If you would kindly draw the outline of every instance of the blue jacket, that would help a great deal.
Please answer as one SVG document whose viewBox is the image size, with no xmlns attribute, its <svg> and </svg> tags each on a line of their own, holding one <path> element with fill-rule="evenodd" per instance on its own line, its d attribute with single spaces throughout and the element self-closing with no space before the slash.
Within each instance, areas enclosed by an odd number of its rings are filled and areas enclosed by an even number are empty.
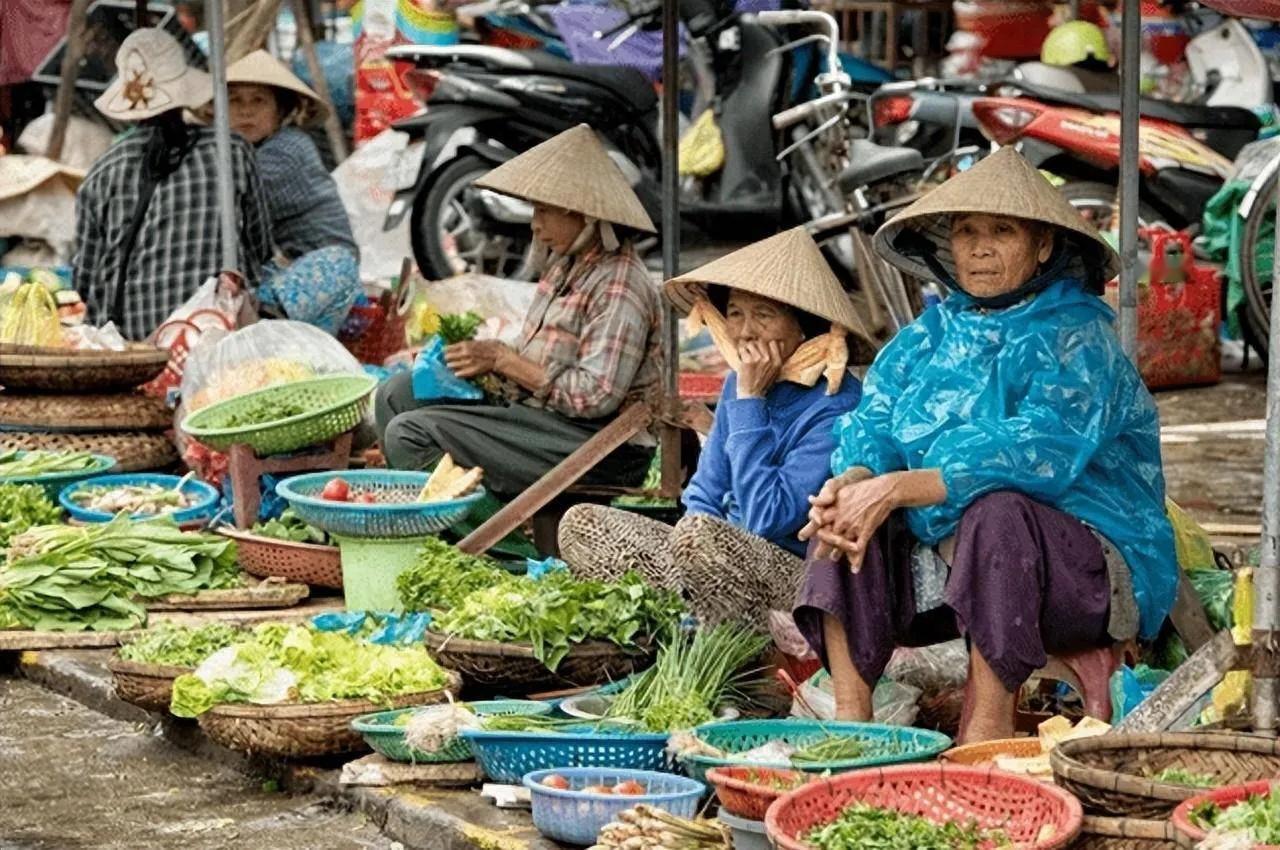
<svg viewBox="0 0 1280 850">
<path fill-rule="evenodd" d="M 1172 530 L 1165 514 L 1157 406 L 1113 333 L 1114 313 L 1076 280 L 1065 276 L 1035 296 L 1003 310 L 984 312 L 958 291 L 905 328 L 881 351 L 867 375 L 862 405 L 838 422 L 838 446 L 831 459 L 834 473 L 860 464 L 878 474 L 907 469 L 940 469 L 949 495 L 945 504 L 908 510 L 909 527 L 918 538 L 932 545 L 952 535 L 964 510 L 980 496 L 998 490 L 1015 490 L 1075 517 L 1101 533 L 1121 551 L 1133 575 L 1142 637 L 1154 638 L 1174 601 L 1178 578 Z"/>
<path fill-rule="evenodd" d="M 828 477 L 828 458 L 835 444 L 833 425 L 837 417 L 855 408 L 862 392 L 854 375 L 846 375 L 837 394 L 827 396 L 825 377 L 810 389 L 791 382 L 778 382 L 763 399 L 736 399 L 736 374 L 728 375 L 716 412 L 713 426 L 700 455 L 698 467 L 682 497 L 688 512 L 718 517 L 802 556 L 806 546 L 795 536 L 805 522 L 809 507 L 807 497 L 816 493 Z"/>
</svg>

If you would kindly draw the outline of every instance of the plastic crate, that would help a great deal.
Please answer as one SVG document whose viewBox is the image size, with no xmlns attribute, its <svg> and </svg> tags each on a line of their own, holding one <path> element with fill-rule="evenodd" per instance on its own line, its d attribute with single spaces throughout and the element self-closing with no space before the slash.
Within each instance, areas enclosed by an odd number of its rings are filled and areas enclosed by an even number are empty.
<svg viewBox="0 0 1280 850">
<path fill-rule="evenodd" d="M 702 783 L 668 773 L 610 768 L 555 768 L 531 772 L 523 778 L 523 785 L 530 790 L 534 825 L 545 836 L 555 841 L 582 846 L 595 845 L 599 831 L 624 811 L 642 803 L 683 818 L 693 818 L 706 788 Z M 584 792 L 578 789 L 593 785 L 611 786 L 629 780 L 643 784 L 649 793 L 634 795 L 620 795 Z M 553 774 L 564 777 L 570 785 L 569 791 L 542 785 L 542 780 Z"/>
<path fill-rule="evenodd" d="M 486 775 L 496 782 L 519 783 L 525 775 L 534 771 L 556 768 L 584 767 L 660 771 L 670 771 L 672 767 L 666 748 L 668 736 L 664 734 L 613 734 L 596 731 L 593 725 L 585 724 L 581 726 L 569 726 L 558 732 L 493 732 L 477 730 L 464 730 L 461 734 L 471 745 L 477 761 Z"/>
</svg>

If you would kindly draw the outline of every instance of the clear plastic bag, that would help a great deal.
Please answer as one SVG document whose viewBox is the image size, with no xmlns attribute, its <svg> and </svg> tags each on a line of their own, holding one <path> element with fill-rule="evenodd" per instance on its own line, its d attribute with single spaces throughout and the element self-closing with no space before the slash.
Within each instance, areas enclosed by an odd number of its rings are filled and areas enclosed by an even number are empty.
<svg viewBox="0 0 1280 850">
<path fill-rule="evenodd" d="M 877 685 L 873 693 L 873 722 L 891 725 L 910 726 L 915 722 L 918 712 L 917 702 L 921 694 L 920 689 L 884 678 Z M 790 712 L 793 717 L 815 717 L 820 720 L 835 720 L 835 698 L 831 688 L 831 678 L 825 671 L 821 671 L 800 686 L 799 692 L 804 701 L 794 700 Z"/>
<path fill-rule="evenodd" d="M 963 688 L 967 681 L 969 664 L 967 648 L 963 640 L 959 639 L 926 647 L 918 648 L 900 648 L 896 650 L 885 672 L 885 676 L 895 681 L 919 689 L 924 695 L 931 695 L 958 688 Z"/>
</svg>

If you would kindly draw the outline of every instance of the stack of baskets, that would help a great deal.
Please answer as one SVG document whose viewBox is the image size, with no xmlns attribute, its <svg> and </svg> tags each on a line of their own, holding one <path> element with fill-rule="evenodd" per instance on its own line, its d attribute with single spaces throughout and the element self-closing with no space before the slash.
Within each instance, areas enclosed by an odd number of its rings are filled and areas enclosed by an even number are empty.
<svg viewBox="0 0 1280 850">
<path fill-rule="evenodd" d="M 164 401 L 144 395 L 136 389 L 154 378 L 167 366 L 168 353 L 149 346 L 137 346 L 121 352 L 64 350 L 2 345 L 0 355 L 0 450 L 83 451 L 117 458 L 116 472 L 132 472 L 170 468 L 180 459 L 165 431 L 171 427 L 171 417 Z"/>
</svg>

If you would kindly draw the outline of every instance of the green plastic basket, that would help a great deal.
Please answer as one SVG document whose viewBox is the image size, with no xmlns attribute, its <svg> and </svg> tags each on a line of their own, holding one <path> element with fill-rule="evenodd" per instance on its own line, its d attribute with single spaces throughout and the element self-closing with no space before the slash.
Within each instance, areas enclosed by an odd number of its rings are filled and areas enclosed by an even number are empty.
<svg viewBox="0 0 1280 850">
<path fill-rule="evenodd" d="M 376 378 L 360 375 L 332 375 L 273 386 L 224 401 L 192 414 L 184 420 L 182 428 L 187 434 L 215 450 L 225 451 L 235 444 L 246 444 L 261 456 L 285 454 L 329 441 L 354 428 L 362 421 L 377 383 Z M 253 425 L 228 427 L 226 423 L 235 417 L 259 409 L 262 404 L 296 405 L 307 412 L 277 420 Z"/>
<path fill-rule="evenodd" d="M 370 747 L 392 761 L 414 763 L 448 763 L 472 760 L 473 754 L 469 742 L 457 736 L 435 753 L 422 752 L 407 745 L 404 738 L 405 727 L 396 725 L 397 718 L 415 713 L 421 708 L 408 708 L 363 715 L 352 720 L 352 728 L 361 734 Z M 466 703 L 466 707 L 470 709 L 478 716 L 541 716 L 551 713 L 552 707 L 549 703 L 529 700 L 492 700 Z"/>
</svg>

